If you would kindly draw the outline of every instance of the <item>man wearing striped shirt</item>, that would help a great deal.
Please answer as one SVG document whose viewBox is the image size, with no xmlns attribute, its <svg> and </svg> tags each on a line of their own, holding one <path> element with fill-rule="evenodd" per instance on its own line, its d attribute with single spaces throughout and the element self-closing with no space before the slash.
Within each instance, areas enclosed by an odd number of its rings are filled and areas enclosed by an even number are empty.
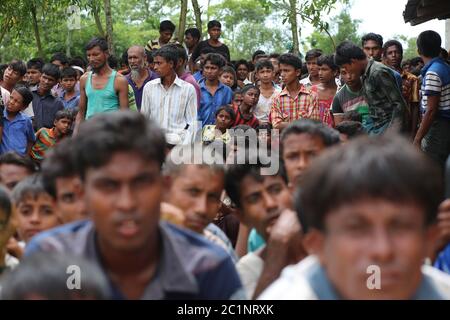
<svg viewBox="0 0 450 320">
<path fill-rule="evenodd" d="M 174 145 L 179 144 L 189 144 L 195 141 L 197 112 L 197 101 L 194 87 L 190 84 L 178 78 L 175 70 L 178 60 L 178 54 L 176 49 L 170 46 L 166 46 L 156 51 L 154 58 L 154 68 L 161 78 L 150 81 L 146 84 L 144 88 L 141 109 L 141 113 L 145 115 L 148 119 L 151 119 L 160 125 L 165 131 L 169 143 Z"/>
<path fill-rule="evenodd" d="M 414 145 L 422 147 L 422 150 L 435 160 L 443 167 L 447 158 L 450 153 L 450 66 L 447 64 L 439 56 L 441 44 L 441 38 L 439 34 L 433 31 L 424 31 L 419 36 L 417 40 L 418 51 L 425 64 L 422 73 L 423 80 L 421 90 L 422 101 L 421 102 L 423 117 L 421 124 L 414 140 Z"/>
</svg>

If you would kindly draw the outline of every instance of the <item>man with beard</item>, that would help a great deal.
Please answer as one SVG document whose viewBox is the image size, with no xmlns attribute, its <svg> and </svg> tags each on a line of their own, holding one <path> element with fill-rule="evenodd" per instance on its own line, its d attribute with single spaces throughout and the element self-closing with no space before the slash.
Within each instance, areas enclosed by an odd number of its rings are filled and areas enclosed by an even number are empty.
<svg viewBox="0 0 450 320">
<path fill-rule="evenodd" d="M 92 71 L 85 73 L 80 79 L 80 94 L 79 111 L 76 118 L 74 132 L 76 133 L 81 122 L 99 113 L 114 111 L 120 109 L 124 110 L 129 108 L 128 97 L 128 83 L 125 77 L 119 74 L 107 64 L 109 55 L 107 41 L 103 38 L 93 38 L 85 47 L 88 61 Z"/>
<path fill-rule="evenodd" d="M 132 46 L 127 50 L 128 56 L 128 61 L 130 72 L 126 77 L 128 82 L 132 88 L 135 96 L 136 104 L 139 111 L 141 107 L 143 89 L 145 84 L 154 79 L 158 78 L 158 75 L 147 68 L 145 63 L 147 58 L 146 57 L 145 49 L 141 46 Z"/>
</svg>

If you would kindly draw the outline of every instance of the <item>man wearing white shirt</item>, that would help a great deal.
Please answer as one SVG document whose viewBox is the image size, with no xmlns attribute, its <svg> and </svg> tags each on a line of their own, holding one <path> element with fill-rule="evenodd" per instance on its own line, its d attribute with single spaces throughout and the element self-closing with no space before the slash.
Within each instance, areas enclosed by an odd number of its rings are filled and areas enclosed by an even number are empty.
<svg viewBox="0 0 450 320">
<path fill-rule="evenodd" d="M 148 119 L 151 119 L 160 125 L 166 132 L 166 136 L 170 136 L 173 141 L 177 140 L 181 144 L 189 144 L 194 142 L 196 133 L 197 105 L 196 95 L 194 87 L 190 84 L 178 78 L 175 70 L 178 60 L 178 54 L 175 48 L 168 47 L 164 47 L 155 52 L 154 58 L 154 69 L 161 77 L 147 83 L 144 88 L 141 109 L 141 113 L 145 115 Z M 180 138 L 174 140 L 174 136 Z"/>
</svg>

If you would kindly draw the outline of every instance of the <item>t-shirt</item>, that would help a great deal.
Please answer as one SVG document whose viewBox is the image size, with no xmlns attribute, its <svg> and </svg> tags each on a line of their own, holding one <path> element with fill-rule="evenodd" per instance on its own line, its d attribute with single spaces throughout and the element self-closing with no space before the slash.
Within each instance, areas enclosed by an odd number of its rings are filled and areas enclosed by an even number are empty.
<svg viewBox="0 0 450 320">
<path fill-rule="evenodd" d="M 209 40 L 205 40 L 200 42 L 192 54 L 192 61 L 195 61 L 200 55 L 203 49 L 208 48 L 212 49 L 215 53 L 221 54 L 227 61 L 230 61 L 230 54 L 229 49 L 226 45 L 222 43 L 222 45 L 218 47 L 211 46 L 208 41 Z"/>
<path fill-rule="evenodd" d="M 242 284 L 246 291 L 247 299 L 252 299 L 255 289 L 264 267 L 264 262 L 260 256 L 253 252 L 250 252 L 241 258 L 236 265 L 236 268 L 240 277 Z"/>
<path fill-rule="evenodd" d="M 429 96 L 440 96 L 438 116 L 446 119 L 450 119 L 450 66 L 444 62 L 441 58 L 434 58 L 423 68 L 422 73 L 423 78 L 421 90 L 422 98 L 422 111 L 425 112 L 427 108 Z"/>
<path fill-rule="evenodd" d="M 345 84 L 336 94 L 333 100 L 332 105 L 332 112 L 333 114 L 349 112 L 350 111 L 357 111 L 362 116 L 363 124 L 367 118 L 369 113 L 368 108 L 368 104 L 362 92 L 363 88 L 358 92 L 354 92 Z"/>
<path fill-rule="evenodd" d="M 59 139 L 56 134 L 54 128 L 50 129 L 46 128 L 41 128 L 36 134 L 36 141 L 31 150 L 30 154 L 31 158 L 38 161 L 42 161 L 44 159 L 45 153 L 59 141 Z"/>
<path fill-rule="evenodd" d="M 237 106 L 233 106 L 235 113 L 236 117 L 234 122 L 232 126 L 233 127 L 240 125 L 247 125 L 255 129 L 258 127 L 259 123 L 258 119 L 255 116 L 250 110 L 251 114 L 250 118 L 246 119 L 241 112 L 239 107 Z"/>
<path fill-rule="evenodd" d="M 272 101 L 275 96 L 281 92 L 281 88 L 277 86 L 274 91 L 271 97 L 267 98 L 260 94 L 257 106 L 254 108 L 253 112 L 256 118 L 262 123 L 268 123 L 269 121 L 269 116 L 272 105 Z"/>
</svg>

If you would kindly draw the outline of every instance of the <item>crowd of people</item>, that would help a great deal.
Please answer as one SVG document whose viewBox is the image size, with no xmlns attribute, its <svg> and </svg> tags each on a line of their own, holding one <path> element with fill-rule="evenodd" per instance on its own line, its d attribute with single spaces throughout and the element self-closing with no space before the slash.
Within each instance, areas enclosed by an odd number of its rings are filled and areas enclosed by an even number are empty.
<svg viewBox="0 0 450 320">
<path fill-rule="evenodd" d="M 398 40 L 383 41 L 383 36 L 370 32 L 357 44 L 347 41 L 340 43 L 333 54 L 324 54 L 320 48 L 311 49 L 302 57 L 293 53 L 268 53 L 257 49 L 250 59 L 231 60 L 229 47 L 220 40 L 222 24 L 214 19 L 208 23 L 208 39 L 201 41 L 201 32 L 195 28 L 186 29 L 183 43 L 172 39 L 176 26 L 169 20 L 160 22 L 160 38 L 129 47 L 119 60 L 110 55 L 106 39 L 95 37 L 85 45 L 86 57 L 69 57 L 56 52 L 47 64 L 42 58 L 33 58 L 26 63 L 18 58 L 0 67 L 0 140 L 0 299 L 432 299 L 450 299 L 450 200 L 445 200 L 445 165 L 450 152 L 450 59 L 438 33 L 430 30 L 417 35 L 418 57 L 403 62 L 403 46 Z M 67 270 L 70 265 L 79 267 L 79 279 L 69 286 Z"/>
</svg>

